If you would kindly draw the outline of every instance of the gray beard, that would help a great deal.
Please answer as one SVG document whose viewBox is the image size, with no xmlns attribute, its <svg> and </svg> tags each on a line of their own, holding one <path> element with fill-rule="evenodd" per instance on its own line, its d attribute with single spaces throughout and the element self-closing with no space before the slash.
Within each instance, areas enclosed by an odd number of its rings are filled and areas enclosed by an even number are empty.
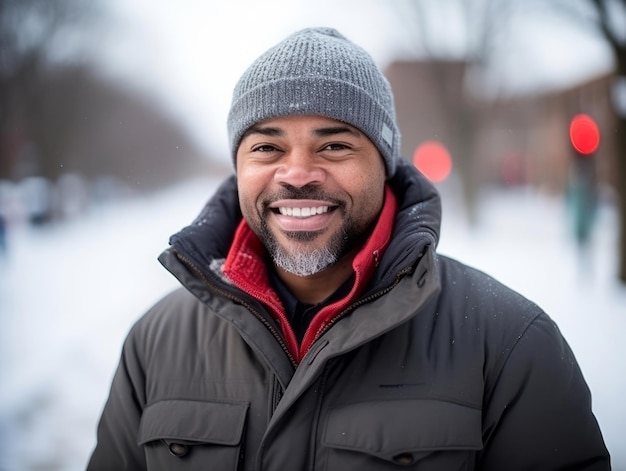
<svg viewBox="0 0 626 471">
<path fill-rule="evenodd" d="M 337 256 L 326 247 L 314 250 L 308 253 L 299 253 L 295 254 L 289 253 L 281 247 L 274 246 L 270 253 L 272 257 L 274 264 L 278 267 L 288 272 L 300 277 L 304 277 L 312 275 L 322 271 L 337 261 Z"/>
<path fill-rule="evenodd" d="M 301 277 L 311 276 L 324 270 L 334 264 L 353 248 L 364 242 L 369 231 L 375 221 L 367 221 L 361 226 L 355 221 L 348 219 L 340 231 L 333 235 L 326 246 L 312 250 L 304 250 L 296 252 L 289 251 L 279 245 L 268 227 L 265 219 L 261 218 L 260 224 L 255 227 L 250 226 L 263 243 L 276 266 L 291 274 Z M 325 195 L 321 195 L 315 192 L 315 188 L 305 188 L 299 189 L 293 188 L 279 197 L 285 198 L 307 198 L 332 201 L 337 203 L 336 211 L 345 211 L 345 204 L 340 200 Z M 287 237 L 294 241 L 306 242 L 314 240 L 317 236 L 316 232 L 305 232 L 288 232 Z M 270 204 L 269 200 L 263 204 L 264 209 Z M 279 195 L 275 195 L 274 199 L 278 199 Z"/>
<path fill-rule="evenodd" d="M 288 272 L 301 277 L 309 276 L 320 272 L 337 262 L 351 248 L 353 241 L 349 234 L 352 227 L 350 223 L 348 228 L 334 235 L 326 246 L 312 250 L 290 251 L 279 245 L 267 225 L 263 222 L 259 236 L 276 266 Z M 294 232 L 287 234 L 289 238 L 295 241 L 304 242 L 314 240 L 317 235 L 313 232 Z"/>
</svg>

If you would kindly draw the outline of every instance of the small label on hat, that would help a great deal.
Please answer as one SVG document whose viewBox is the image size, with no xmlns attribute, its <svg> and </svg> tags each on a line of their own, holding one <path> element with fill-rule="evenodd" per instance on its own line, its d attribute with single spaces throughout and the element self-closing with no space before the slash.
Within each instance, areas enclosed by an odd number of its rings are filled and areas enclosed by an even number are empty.
<svg viewBox="0 0 626 471">
<path fill-rule="evenodd" d="M 393 147 L 393 131 L 384 123 L 383 122 L 382 128 L 381 135 L 384 141 L 391 147 Z"/>
</svg>

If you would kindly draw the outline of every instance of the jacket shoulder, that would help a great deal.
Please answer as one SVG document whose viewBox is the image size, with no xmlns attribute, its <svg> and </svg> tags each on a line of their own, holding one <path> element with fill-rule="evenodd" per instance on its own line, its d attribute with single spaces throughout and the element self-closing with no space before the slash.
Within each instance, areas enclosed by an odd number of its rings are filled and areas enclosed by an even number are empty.
<svg viewBox="0 0 626 471">
<path fill-rule="evenodd" d="M 441 297 L 450 301 L 455 306 L 454 313 L 461 316 L 465 319 L 476 317 L 483 321 L 488 321 L 490 325 L 504 329 L 510 328 L 524 329 L 538 317 L 546 313 L 534 302 L 486 273 L 449 257 L 439 255 L 437 259 L 440 276 L 442 291 Z"/>
<path fill-rule="evenodd" d="M 438 265 L 441 281 L 441 292 L 437 304 L 438 322 L 446 325 L 446 330 L 456 348 L 470 356 L 477 355 L 482 358 L 487 389 L 494 384 L 512 352 L 517 349 L 519 353 L 530 358 L 535 356 L 533 349 L 539 345 L 532 346 L 527 342 L 519 342 L 533 332 L 539 330 L 545 333 L 543 342 L 563 342 L 562 336 L 556 325 L 546 313 L 534 302 L 485 273 L 448 257 L 438 256 Z"/>
</svg>

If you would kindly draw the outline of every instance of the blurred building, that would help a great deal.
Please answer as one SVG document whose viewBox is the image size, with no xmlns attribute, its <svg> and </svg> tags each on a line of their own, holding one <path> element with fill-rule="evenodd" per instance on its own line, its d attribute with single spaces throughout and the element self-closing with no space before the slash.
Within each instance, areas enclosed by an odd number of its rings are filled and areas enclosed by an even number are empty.
<svg viewBox="0 0 626 471">
<path fill-rule="evenodd" d="M 569 123 L 577 113 L 588 113 L 597 123 L 601 132 L 600 148 L 589 158 L 594 159 L 599 183 L 614 187 L 616 149 L 615 136 L 616 122 L 610 105 L 612 76 L 601 76 L 567 89 L 484 102 L 468 95 L 465 86 L 466 64 L 461 62 L 393 62 L 385 71 L 395 93 L 398 120 L 402 133 L 402 151 L 404 156 L 411 159 L 418 145 L 427 140 L 437 140 L 446 145 L 452 154 L 456 171 L 467 185 L 479 187 L 486 184 L 531 185 L 550 192 L 561 192 L 566 189 L 570 167 L 575 154 L 569 138 Z"/>
</svg>

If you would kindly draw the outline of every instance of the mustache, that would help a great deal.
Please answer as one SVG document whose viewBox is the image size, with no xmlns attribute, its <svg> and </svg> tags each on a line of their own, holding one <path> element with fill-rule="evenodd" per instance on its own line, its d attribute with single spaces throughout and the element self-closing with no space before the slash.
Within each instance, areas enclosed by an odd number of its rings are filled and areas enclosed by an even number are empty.
<svg viewBox="0 0 626 471">
<path fill-rule="evenodd" d="M 315 185 L 306 185 L 302 187 L 296 187 L 289 185 L 285 185 L 278 191 L 270 195 L 265 196 L 262 201 L 264 207 L 266 207 L 275 201 L 285 199 L 291 199 L 295 200 L 300 199 L 307 199 L 328 201 L 342 208 L 346 206 L 345 200 L 336 196 L 325 192 Z"/>
</svg>

